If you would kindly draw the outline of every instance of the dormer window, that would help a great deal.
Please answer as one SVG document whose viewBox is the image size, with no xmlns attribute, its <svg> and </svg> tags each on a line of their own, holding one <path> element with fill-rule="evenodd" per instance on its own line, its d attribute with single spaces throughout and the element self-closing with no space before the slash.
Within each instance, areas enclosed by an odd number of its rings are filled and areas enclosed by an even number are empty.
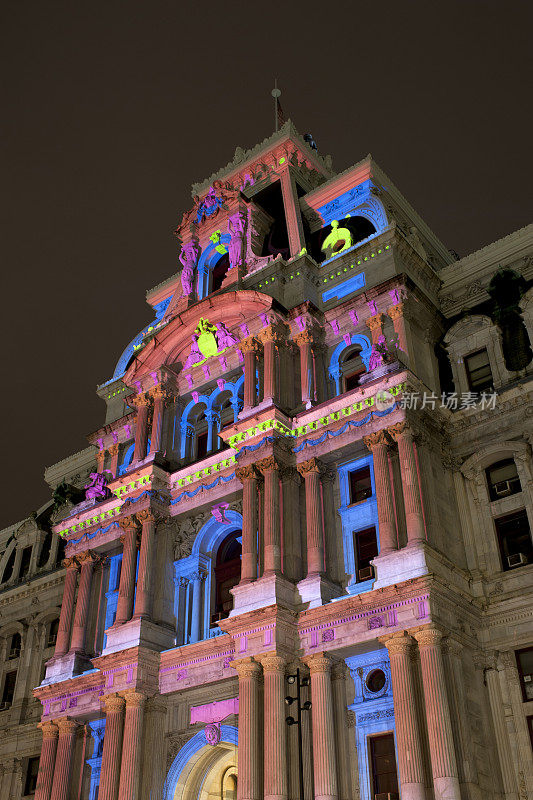
<svg viewBox="0 0 533 800">
<path fill-rule="evenodd" d="M 485 348 L 465 356 L 464 360 L 468 383 L 470 391 L 480 393 L 493 390 L 493 379 L 488 352 Z"/>
<path fill-rule="evenodd" d="M 486 471 L 487 482 L 491 501 L 495 501 L 517 493 L 521 491 L 521 485 L 514 459 L 505 459 L 490 466 Z"/>
</svg>

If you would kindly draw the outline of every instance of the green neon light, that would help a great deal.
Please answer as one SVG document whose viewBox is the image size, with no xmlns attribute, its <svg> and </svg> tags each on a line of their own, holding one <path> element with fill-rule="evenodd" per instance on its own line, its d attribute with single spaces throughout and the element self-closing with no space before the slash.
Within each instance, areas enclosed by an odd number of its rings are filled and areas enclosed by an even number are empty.
<svg viewBox="0 0 533 800">
<path fill-rule="evenodd" d="M 283 165 L 286 161 L 286 159 L 287 158 L 283 157 L 279 159 L 279 165 Z"/>
</svg>

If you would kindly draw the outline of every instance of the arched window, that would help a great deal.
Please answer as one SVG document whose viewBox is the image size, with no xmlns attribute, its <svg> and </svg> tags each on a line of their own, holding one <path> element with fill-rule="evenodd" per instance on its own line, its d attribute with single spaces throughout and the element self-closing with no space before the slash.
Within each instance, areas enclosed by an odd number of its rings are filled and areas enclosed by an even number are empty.
<svg viewBox="0 0 533 800">
<path fill-rule="evenodd" d="M 361 357 L 361 349 L 357 346 L 353 346 L 346 349 L 342 359 L 341 366 L 343 382 L 343 391 L 347 392 L 359 386 L 359 382 L 361 375 L 365 373 L 366 369 L 363 361 Z"/>
<path fill-rule="evenodd" d="M 211 292 L 214 292 L 221 288 L 224 279 L 230 267 L 229 254 L 227 253 L 219 258 L 211 272 Z"/>
<path fill-rule="evenodd" d="M 214 571 L 215 584 L 214 599 L 214 607 L 212 617 L 212 624 L 228 616 L 233 606 L 233 597 L 229 591 L 240 581 L 241 571 L 241 557 L 242 549 L 241 544 L 242 534 L 239 530 L 227 536 L 223 541 L 218 549 Z"/>
<path fill-rule="evenodd" d="M 41 548 L 39 555 L 38 562 L 38 567 L 39 569 L 43 568 L 46 564 L 48 560 L 50 553 L 52 542 L 52 533 L 48 532 L 46 535 L 42 543 Z"/>
<path fill-rule="evenodd" d="M 12 634 L 8 655 L 8 659 L 15 659 L 20 656 L 21 648 L 21 636 L 19 632 Z"/>
<path fill-rule="evenodd" d="M 15 562 L 16 553 L 16 549 L 14 546 L 7 561 L 5 566 L 3 575 L 2 582 L 8 582 L 12 576 Z"/>
</svg>

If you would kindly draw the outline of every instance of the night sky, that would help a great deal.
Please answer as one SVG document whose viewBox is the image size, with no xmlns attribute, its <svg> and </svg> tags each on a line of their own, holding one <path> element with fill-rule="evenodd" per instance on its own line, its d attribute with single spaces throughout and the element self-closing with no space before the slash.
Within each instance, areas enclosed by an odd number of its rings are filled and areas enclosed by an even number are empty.
<svg viewBox="0 0 533 800">
<path fill-rule="evenodd" d="M 84 436 L 104 423 L 104 406 L 93 390 L 110 377 L 125 345 L 152 317 L 144 292 L 177 271 L 177 244 L 171 232 L 191 203 L 190 186 L 232 160 L 236 145 L 249 149 L 274 131 L 271 89 L 277 76 L 283 109 L 301 133 L 312 131 L 322 154 L 331 153 L 338 172 L 370 153 L 446 245 L 463 256 L 531 222 L 531 3 L 465 0 L 440 2 L 188 2 L 3 2 L 0 23 L 2 71 L 2 202 L 3 312 L 0 320 L 3 352 L 1 405 L 3 476 L 0 528 L 25 517 L 49 499 L 43 468 L 87 446 Z"/>
</svg>

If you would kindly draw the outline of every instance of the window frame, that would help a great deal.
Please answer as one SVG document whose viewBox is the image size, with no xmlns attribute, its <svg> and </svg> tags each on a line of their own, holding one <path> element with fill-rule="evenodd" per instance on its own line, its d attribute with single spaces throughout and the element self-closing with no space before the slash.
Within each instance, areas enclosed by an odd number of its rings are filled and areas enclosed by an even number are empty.
<svg viewBox="0 0 533 800">
<path fill-rule="evenodd" d="M 533 543 L 531 539 L 531 527 L 526 508 L 521 508 L 493 518 L 494 527 L 495 531 L 501 565 L 501 570 L 505 572 L 511 571 L 529 566 L 533 563 L 532 559 L 533 553 Z M 503 546 L 504 538 L 499 526 L 504 520 L 509 520 L 513 518 L 518 518 L 519 516 L 524 520 L 527 525 L 529 536 L 529 546 L 527 554 L 530 559 L 524 564 L 513 566 L 509 566 L 507 559 L 509 554 L 504 554 L 504 550 Z"/>
<path fill-rule="evenodd" d="M 519 676 L 523 702 L 533 702 L 533 696 L 530 698 L 527 697 L 526 688 L 524 679 L 524 675 L 522 667 L 519 656 L 519 654 L 530 651 L 533 652 L 533 645 L 528 647 L 518 649 L 514 651 L 517 668 Z M 531 675 L 533 685 L 533 671 L 532 673 L 528 673 L 528 675 Z"/>
<path fill-rule="evenodd" d="M 494 391 L 494 375 L 489 352 L 487 347 L 482 347 L 477 350 L 468 353 L 463 356 L 463 359 L 467 382 L 468 387 L 470 392 L 474 392 L 478 394 L 489 391 Z M 481 388 L 474 386 L 472 382 L 472 374 L 467 361 L 475 356 L 479 355 L 484 352 L 486 354 L 487 360 L 487 365 L 490 373 L 491 383 L 486 385 L 482 385 Z"/>
</svg>

